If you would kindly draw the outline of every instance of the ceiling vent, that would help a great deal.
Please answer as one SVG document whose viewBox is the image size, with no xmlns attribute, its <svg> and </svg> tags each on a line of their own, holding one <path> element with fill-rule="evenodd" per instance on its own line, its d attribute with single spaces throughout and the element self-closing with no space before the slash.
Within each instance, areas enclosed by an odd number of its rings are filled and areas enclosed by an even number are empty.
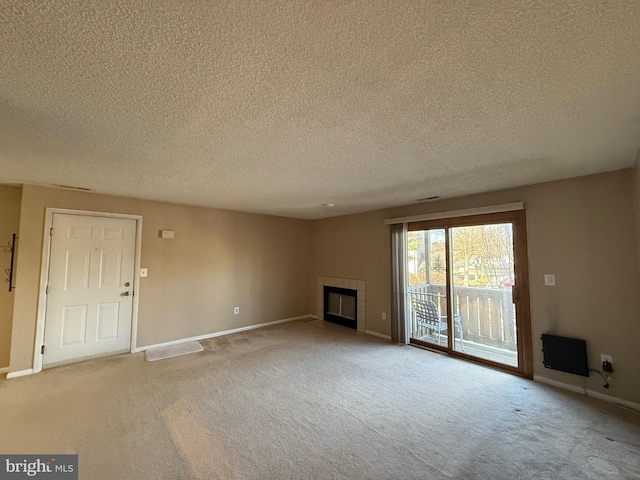
<svg viewBox="0 0 640 480">
<path fill-rule="evenodd" d="M 81 187 L 70 186 L 66 185 L 54 184 L 55 187 L 72 190 L 83 191 L 92 191 L 92 189 Z"/>
</svg>

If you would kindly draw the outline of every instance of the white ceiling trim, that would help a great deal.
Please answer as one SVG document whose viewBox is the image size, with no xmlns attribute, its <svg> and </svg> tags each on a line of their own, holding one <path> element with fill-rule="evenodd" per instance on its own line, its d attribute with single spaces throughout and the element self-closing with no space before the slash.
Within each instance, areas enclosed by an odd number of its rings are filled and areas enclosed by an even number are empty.
<svg viewBox="0 0 640 480">
<path fill-rule="evenodd" d="M 487 214 L 505 212 L 509 211 L 524 210 L 524 202 L 520 201 L 506 204 L 495 205 L 466 209 L 450 211 L 446 211 L 434 213 L 385 219 L 384 223 L 385 225 L 407 223 L 421 221 L 434 220 L 467 216 Z"/>
</svg>

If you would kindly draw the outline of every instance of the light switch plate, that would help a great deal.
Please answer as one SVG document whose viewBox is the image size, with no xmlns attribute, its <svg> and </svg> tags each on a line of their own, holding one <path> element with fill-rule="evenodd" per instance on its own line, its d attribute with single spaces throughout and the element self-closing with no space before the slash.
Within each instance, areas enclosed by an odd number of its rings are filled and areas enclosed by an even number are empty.
<svg viewBox="0 0 640 480">
<path fill-rule="evenodd" d="M 141 268 L 140 271 L 140 277 L 147 277 L 148 273 L 148 269 L 146 268 Z"/>
<path fill-rule="evenodd" d="M 544 281 L 546 286 L 554 286 L 556 285 L 555 276 L 554 274 L 544 274 Z"/>
</svg>

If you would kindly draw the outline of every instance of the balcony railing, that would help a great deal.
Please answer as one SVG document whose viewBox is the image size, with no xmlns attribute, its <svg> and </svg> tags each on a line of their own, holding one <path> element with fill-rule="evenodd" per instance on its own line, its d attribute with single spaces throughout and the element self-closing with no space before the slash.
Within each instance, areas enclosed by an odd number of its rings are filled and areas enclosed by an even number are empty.
<svg viewBox="0 0 640 480">
<path fill-rule="evenodd" d="M 516 352 L 517 344 L 515 317 L 515 309 L 512 299 L 512 289 L 498 290 L 483 288 L 457 286 L 453 288 L 454 294 L 454 314 L 460 315 L 464 343 L 469 342 Z M 426 295 L 437 305 L 441 315 L 445 316 L 449 305 L 446 296 L 446 285 L 428 284 L 408 287 L 409 295 L 416 294 Z M 415 315 L 411 311 L 411 317 L 415 326 Z"/>
</svg>

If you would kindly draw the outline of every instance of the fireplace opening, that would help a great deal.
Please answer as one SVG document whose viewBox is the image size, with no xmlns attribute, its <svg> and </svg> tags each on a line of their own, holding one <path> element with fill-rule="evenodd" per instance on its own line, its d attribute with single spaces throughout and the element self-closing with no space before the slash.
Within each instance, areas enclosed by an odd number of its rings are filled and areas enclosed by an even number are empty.
<svg viewBox="0 0 640 480">
<path fill-rule="evenodd" d="M 329 286 L 324 286 L 324 319 L 342 325 L 352 328 L 357 329 L 357 290 L 348 289 Z"/>
</svg>

